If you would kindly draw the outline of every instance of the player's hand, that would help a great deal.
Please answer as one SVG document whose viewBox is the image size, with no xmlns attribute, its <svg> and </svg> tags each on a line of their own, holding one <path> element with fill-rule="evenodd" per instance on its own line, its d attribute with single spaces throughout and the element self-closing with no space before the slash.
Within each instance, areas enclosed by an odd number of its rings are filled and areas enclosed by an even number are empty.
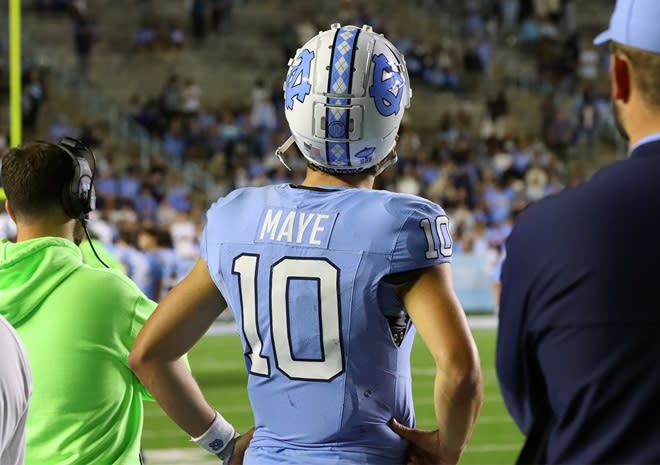
<svg viewBox="0 0 660 465">
<path fill-rule="evenodd" d="M 449 451 L 441 444 L 438 430 L 433 431 L 410 428 L 402 425 L 393 418 L 390 422 L 390 427 L 404 439 L 408 440 L 410 443 L 407 453 L 407 465 L 453 465 L 457 464 L 461 454 L 461 451 Z"/>
<path fill-rule="evenodd" d="M 245 453 L 249 445 L 255 430 L 254 427 L 249 430 L 243 434 L 236 438 L 232 452 L 229 461 L 226 465 L 242 465 Z M 220 454 L 217 455 L 220 457 Z"/>
</svg>

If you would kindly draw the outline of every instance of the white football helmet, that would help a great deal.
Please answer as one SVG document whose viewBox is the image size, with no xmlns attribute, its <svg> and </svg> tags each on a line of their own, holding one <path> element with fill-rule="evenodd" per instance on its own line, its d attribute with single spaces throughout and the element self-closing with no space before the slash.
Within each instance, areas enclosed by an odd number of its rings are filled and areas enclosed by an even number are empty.
<svg viewBox="0 0 660 465">
<path fill-rule="evenodd" d="M 403 56 L 383 35 L 374 33 L 370 26 L 356 27 L 333 24 L 330 30 L 321 32 L 303 46 L 289 62 L 289 68 L 284 84 L 285 114 L 293 135 L 275 152 L 282 162 L 282 154 L 295 142 L 306 159 L 321 170 L 334 174 L 356 174 L 377 165 L 390 155 L 389 161 L 380 165 L 379 173 L 397 159 L 394 149 L 400 124 L 405 110 L 409 107 L 412 94 L 408 73 Z"/>
</svg>

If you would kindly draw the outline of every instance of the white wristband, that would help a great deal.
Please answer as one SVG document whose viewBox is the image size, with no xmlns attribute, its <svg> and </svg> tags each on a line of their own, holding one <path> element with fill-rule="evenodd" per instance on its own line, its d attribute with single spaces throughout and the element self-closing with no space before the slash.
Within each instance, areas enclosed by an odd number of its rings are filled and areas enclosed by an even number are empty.
<svg viewBox="0 0 660 465">
<path fill-rule="evenodd" d="M 197 445 L 211 453 L 216 455 L 222 452 L 230 443 L 234 439 L 236 431 L 233 426 L 222 417 L 217 411 L 213 422 L 207 430 L 200 436 L 192 439 Z"/>
</svg>

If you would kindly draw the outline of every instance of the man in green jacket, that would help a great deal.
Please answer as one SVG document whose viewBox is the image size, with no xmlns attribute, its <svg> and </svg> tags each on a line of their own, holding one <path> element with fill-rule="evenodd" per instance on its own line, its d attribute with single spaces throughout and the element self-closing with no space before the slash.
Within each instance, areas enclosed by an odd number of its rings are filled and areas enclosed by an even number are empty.
<svg viewBox="0 0 660 465">
<path fill-rule="evenodd" d="M 32 366 L 33 390 L 27 424 L 26 463 L 42 465 L 138 464 L 143 418 L 143 400 L 148 394 L 128 366 L 127 357 L 137 334 L 156 304 L 146 298 L 133 282 L 119 272 L 91 267 L 83 263 L 81 250 L 77 246 L 82 238 L 82 223 L 93 206 L 93 173 L 78 146 L 33 142 L 10 149 L 2 159 L 2 178 L 7 199 L 6 208 L 17 225 L 17 242 L 0 244 L 0 312 L 16 329 L 23 341 Z"/>
</svg>

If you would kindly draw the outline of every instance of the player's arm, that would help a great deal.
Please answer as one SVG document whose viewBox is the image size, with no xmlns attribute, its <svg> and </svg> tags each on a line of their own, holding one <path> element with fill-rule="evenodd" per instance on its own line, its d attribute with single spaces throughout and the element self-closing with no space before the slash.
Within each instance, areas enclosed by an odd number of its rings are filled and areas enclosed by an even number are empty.
<svg viewBox="0 0 660 465">
<path fill-rule="evenodd" d="M 214 434 L 216 438 L 199 445 L 212 452 L 217 452 L 230 442 L 234 435 L 233 427 L 218 415 L 205 399 L 196 381 L 181 359 L 205 333 L 217 317 L 226 308 L 226 303 L 209 274 L 206 263 L 201 258 L 189 275 L 166 296 L 146 322 L 138 336 L 129 357 L 129 365 L 170 418 L 193 438 L 206 437 L 209 432 Z"/>
<path fill-rule="evenodd" d="M 482 403 L 482 378 L 477 348 L 468 326 L 464 312 L 453 289 L 450 263 L 444 263 L 431 266 L 420 271 L 419 277 L 401 291 L 405 307 L 420 335 L 434 359 L 436 367 L 434 390 L 434 404 L 438 430 L 431 432 L 409 429 L 395 423 L 394 429 L 413 443 L 410 459 L 414 463 L 425 463 L 429 460 L 440 463 L 456 463 L 469 440 Z"/>
</svg>

